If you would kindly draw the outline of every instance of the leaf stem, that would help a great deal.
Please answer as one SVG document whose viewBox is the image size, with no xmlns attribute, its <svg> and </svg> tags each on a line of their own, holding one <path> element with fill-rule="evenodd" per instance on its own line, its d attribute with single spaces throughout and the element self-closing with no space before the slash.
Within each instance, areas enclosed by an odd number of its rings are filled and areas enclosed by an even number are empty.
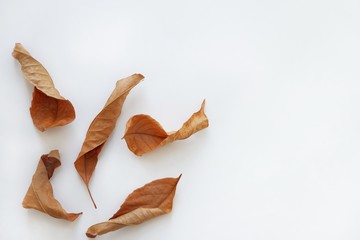
<svg viewBox="0 0 360 240">
<path fill-rule="evenodd" d="M 88 192 L 92 202 L 95 208 L 96 210 L 97 208 L 97 207 L 91 193 L 88 185 L 86 185 L 87 189 Z"/>
</svg>

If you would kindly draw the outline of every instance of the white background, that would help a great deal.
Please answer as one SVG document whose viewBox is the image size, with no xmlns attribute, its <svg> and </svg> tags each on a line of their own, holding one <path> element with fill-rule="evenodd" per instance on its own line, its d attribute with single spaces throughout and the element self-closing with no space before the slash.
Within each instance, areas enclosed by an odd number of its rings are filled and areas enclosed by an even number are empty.
<svg viewBox="0 0 360 240">
<path fill-rule="evenodd" d="M 174 240 L 195 239 L 287 240 L 292 239 L 360 239 L 360 1 L 305 0 L 301 1 L 273 0 L 241 1 L 237 0 L 201 1 L 188 0 L 178 1 L 155 0 L 149 1 L 126 1 L 116 0 L 90 1 L 0 0 L 0 99 L 1 112 L 0 177 L 0 239 L 86 239 L 85 232 L 90 225 L 106 220 L 113 215 L 131 191 L 155 179 L 183 175 L 177 190 L 172 213 L 133 227 L 129 227 L 98 237 L 102 239 L 170 239 Z M 10 55 L 16 42 L 21 42 L 29 52 L 47 68 L 61 94 L 72 102 L 76 110 L 77 118 L 73 123 L 41 133 L 33 125 L 29 112 L 33 87 L 22 78 L 19 64 Z M 84 185 L 73 166 L 84 139 L 89 124 L 102 108 L 113 89 L 116 81 L 134 73 L 142 73 L 146 78 L 130 92 L 115 130 L 100 155 L 98 165 L 89 185 L 99 208 L 94 210 Z M 178 129 L 199 107 L 205 97 L 207 101 L 206 111 L 211 126 L 184 141 L 174 143 L 141 157 L 133 156 L 122 139 L 126 122 L 134 114 L 143 113 L 152 115 L 169 131 Z M 85 212 L 79 219 L 72 223 L 52 218 L 34 210 L 23 209 L 21 203 L 29 185 L 40 156 L 52 149 L 60 149 L 63 164 L 55 173 L 52 180 L 55 196 L 69 212 Z"/>
</svg>

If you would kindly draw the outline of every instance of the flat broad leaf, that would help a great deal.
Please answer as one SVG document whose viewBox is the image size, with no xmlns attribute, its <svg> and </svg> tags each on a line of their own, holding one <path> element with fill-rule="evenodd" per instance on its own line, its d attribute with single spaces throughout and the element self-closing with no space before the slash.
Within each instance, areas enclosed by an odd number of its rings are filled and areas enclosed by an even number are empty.
<svg viewBox="0 0 360 240">
<path fill-rule="evenodd" d="M 32 208 L 47 214 L 55 218 L 63 219 L 69 221 L 74 221 L 81 213 L 68 213 L 64 210 L 59 202 L 54 198 L 53 191 L 52 187 L 49 180 L 52 176 L 55 169 L 61 165 L 60 156 L 58 150 L 53 150 L 48 154 L 42 155 L 40 159 L 36 170 L 32 178 L 31 184 L 26 194 L 22 204 L 24 208 Z"/>
<path fill-rule="evenodd" d="M 134 191 L 129 195 L 119 209 L 108 221 L 96 224 L 87 229 L 86 235 L 90 238 L 95 238 L 96 236 L 120 229 L 127 226 L 136 225 L 153 218 L 170 212 L 172 210 L 173 200 L 178 182 L 180 179 L 181 175 L 177 178 L 165 178 L 153 181 Z"/>
<path fill-rule="evenodd" d="M 121 112 L 125 100 L 131 89 L 137 85 L 144 77 L 140 74 L 135 74 L 121 80 L 117 81 L 116 86 L 101 112 L 96 116 L 90 125 L 80 152 L 74 164 L 77 171 L 86 185 L 87 189 L 95 208 L 97 208 L 89 189 L 89 182 L 97 164 L 99 155 L 103 147 L 116 125 L 117 120 Z"/>
<path fill-rule="evenodd" d="M 204 110 L 205 106 L 205 100 L 204 100 L 199 111 L 193 114 L 183 125 L 178 131 L 167 133 L 157 121 L 148 115 L 140 114 L 132 117 L 127 121 L 124 137 L 128 147 L 135 155 L 140 156 L 144 154 L 154 150 L 169 143 L 179 140 L 185 139 L 189 137 L 195 133 L 209 126 L 208 118 L 205 114 Z"/>
<path fill-rule="evenodd" d="M 44 131 L 48 128 L 65 125 L 71 122 L 75 119 L 75 111 L 73 106 L 70 101 L 61 96 L 57 89 L 56 89 L 52 80 L 49 74 L 42 64 L 31 56 L 20 43 L 17 43 L 12 54 L 14 58 L 18 60 L 21 65 L 22 72 L 26 80 L 34 86 L 33 97 L 30 109 L 30 113 L 34 124 L 40 131 Z"/>
</svg>

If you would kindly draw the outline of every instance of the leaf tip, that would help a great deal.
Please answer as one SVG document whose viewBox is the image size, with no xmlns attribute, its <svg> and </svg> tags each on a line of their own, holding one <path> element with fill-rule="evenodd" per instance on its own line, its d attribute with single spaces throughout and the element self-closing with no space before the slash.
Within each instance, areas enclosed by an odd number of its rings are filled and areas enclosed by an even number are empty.
<svg viewBox="0 0 360 240">
<path fill-rule="evenodd" d="M 29 208 L 29 206 L 26 200 L 26 197 L 25 197 L 22 203 L 22 207 L 25 208 Z"/>
<path fill-rule="evenodd" d="M 21 43 L 15 43 L 14 50 L 13 48 L 12 56 L 17 59 L 19 50 L 26 51 Z"/>
<path fill-rule="evenodd" d="M 87 232 L 86 235 L 88 238 L 95 238 L 97 236 L 90 233 Z"/>
<path fill-rule="evenodd" d="M 141 74 L 139 73 L 135 73 L 137 74 L 133 74 L 135 75 L 141 79 L 142 81 L 145 77 Z"/>
<path fill-rule="evenodd" d="M 139 151 L 134 151 L 134 154 L 139 157 L 142 157 L 143 156 L 143 152 Z"/>
<path fill-rule="evenodd" d="M 53 149 L 55 150 L 51 150 L 48 155 L 50 156 L 48 157 L 53 157 L 59 159 L 60 159 L 60 153 L 58 149 Z"/>
<path fill-rule="evenodd" d="M 205 109 L 206 99 L 204 99 L 201 105 L 201 107 L 200 111 L 203 112 L 204 112 Z"/>
<path fill-rule="evenodd" d="M 15 42 L 14 50 L 19 48 L 23 48 L 22 44 L 17 42 L 16 44 Z"/>
<path fill-rule="evenodd" d="M 79 213 L 75 213 L 69 214 L 68 220 L 72 222 L 78 218 L 78 217 L 84 213 L 81 212 Z"/>
</svg>

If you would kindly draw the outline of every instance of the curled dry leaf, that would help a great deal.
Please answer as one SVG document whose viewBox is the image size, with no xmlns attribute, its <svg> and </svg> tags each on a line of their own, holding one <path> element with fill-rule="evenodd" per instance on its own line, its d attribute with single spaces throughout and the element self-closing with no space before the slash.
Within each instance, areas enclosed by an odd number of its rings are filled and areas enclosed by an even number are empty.
<svg viewBox="0 0 360 240">
<path fill-rule="evenodd" d="M 179 130 L 175 132 L 167 133 L 157 121 L 148 115 L 140 114 L 141 115 L 136 115 L 129 119 L 127 123 L 125 133 L 123 138 L 125 139 L 128 147 L 134 154 L 140 156 L 146 153 L 154 150 L 159 147 L 163 146 L 176 140 L 180 140 L 185 139 L 189 137 L 195 133 L 209 126 L 208 119 L 204 112 L 205 104 L 205 100 L 204 100 L 199 111 L 193 114 L 183 125 Z"/>
<path fill-rule="evenodd" d="M 86 235 L 90 238 L 95 238 L 96 236 L 120 229 L 127 226 L 136 225 L 153 218 L 170 212 L 172 210 L 173 200 L 175 193 L 177 184 L 180 179 L 181 175 L 177 178 L 165 178 L 153 181 L 134 191 L 129 195 L 119 209 L 108 221 L 96 224 L 87 229 Z"/>
<path fill-rule="evenodd" d="M 144 77 L 140 74 L 135 74 L 124 79 L 117 81 L 116 86 L 101 112 L 97 115 L 90 125 L 80 152 L 75 162 L 75 167 L 85 184 L 92 201 L 96 209 L 96 205 L 89 189 L 89 181 L 95 169 L 98 160 L 98 156 L 111 133 L 116 126 L 116 122 L 121 112 L 125 100 L 131 89 L 137 85 Z"/>
<path fill-rule="evenodd" d="M 22 204 L 24 208 L 32 208 L 45 213 L 53 217 L 67 220 L 68 221 L 73 221 L 82 213 L 68 213 L 64 210 L 59 202 L 54 198 L 53 194 L 53 190 L 49 180 L 52 176 L 55 169 L 61 165 L 60 158 L 58 150 L 53 150 L 48 154 L 42 155 L 37 167 L 35 174 L 33 175 L 31 184 L 26 194 Z"/>
<path fill-rule="evenodd" d="M 34 124 L 40 131 L 44 131 L 48 128 L 65 125 L 71 122 L 75 119 L 75 111 L 73 106 L 70 101 L 61 96 L 57 89 L 56 89 L 50 76 L 46 69 L 35 59 L 30 55 L 20 43 L 17 43 L 12 54 L 14 58 L 18 60 L 21 65 L 21 69 L 26 80 L 34 86 L 33 97 L 30 109 L 30 113 Z"/>
</svg>

